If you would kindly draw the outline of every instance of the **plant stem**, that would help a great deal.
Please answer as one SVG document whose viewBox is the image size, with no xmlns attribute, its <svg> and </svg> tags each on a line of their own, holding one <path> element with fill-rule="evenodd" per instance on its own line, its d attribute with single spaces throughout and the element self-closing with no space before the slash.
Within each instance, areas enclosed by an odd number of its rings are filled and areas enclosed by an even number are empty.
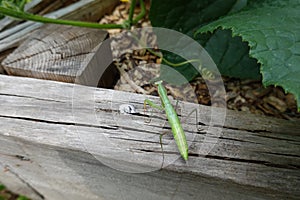
<svg viewBox="0 0 300 200">
<path fill-rule="evenodd" d="M 10 9 L 5 8 L 0 6 L 0 13 L 1 13 L 8 16 L 20 19 L 33 21 L 37 22 L 48 23 L 58 24 L 69 25 L 75 26 L 92 28 L 103 29 L 122 29 L 125 27 L 121 24 L 101 24 L 88 22 L 76 21 L 70 20 L 54 19 L 28 13 L 24 12 L 17 11 Z"/>
<path fill-rule="evenodd" d="M 0 13 L 12 17 L 24 20 L 28 20 L 37 22 L 46 23 L 60 24 L 91 28 L 102 29 L 121 29 L 128 28 L 135 24 L 145 16 L 146 12 L 145 5 L 143 0 L 140 0 L 141 12 L 137 17 L 133 19 L 134 10 L 136 2 L 136 0 L 132 0 L 130 9 L 128 21 L 123 24 L 101 24 L 89 22 L 76 21 L 70 20 L 54 19 L 41 16 L 32 14 L 26 12 L 13 10 L 11 9 L 5 8 L 0 6 Z"/>
<path fill-rule="evenodd" d="M 141 10 L 140 14 L 134 19 L 133 18 L 132 24 L 135 24 L 139 21 L 145 16 L 146 12 L 146 10 L 145 5 L 143 0 L 140 0 L 140 4 Z"/>
<path fill-rule="evenodd" d="M 128 21 L 130 24 L 131 25 L 133 20 L 134 10 L 136 4 L 136 0 L 132 0 L 131 3 L 129 12 Z"/>
</svg>

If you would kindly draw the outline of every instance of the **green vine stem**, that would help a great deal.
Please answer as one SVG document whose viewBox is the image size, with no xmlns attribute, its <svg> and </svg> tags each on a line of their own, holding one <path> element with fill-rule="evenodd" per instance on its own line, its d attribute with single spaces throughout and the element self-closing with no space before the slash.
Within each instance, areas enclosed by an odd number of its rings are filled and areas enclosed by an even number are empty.
<svg viewBox="0 0 300 200">
<path fill-rule="evenodd" d="M 134 10 L 136 4 L 136 0 L 132 0 L 131 3 L 130 9 L 129 12 L 128 20 L 130 24 L 131 24 L 133 20 Z"/>
<path fill-rule="evenodd" d="M 41 16 L 28 13 L 20 11 L 17 11 L 10 9 L 2 7 L 0 7 L 0 13 L 1 13 L 8 16 L 20 19 L 33 21 L 37 22 L 48 23 L 56 24 L 69 25 L 75 26 L 92 28 L 103 29 L 119 29 L 123 28 L 123 25 L 119 24 L 101 24 L 89 22 L 76 21 L 70 20 L 54 19 Z"/>
<path fill-rule="evenodd" d="M 140 0 L 141 12 L 136 18 L 132 19 L 133 17 L 133 13 L 136 1 L 135 0 L 131 2 L 130 12 L 129 15 L 129 19 L 122 24 L 101 24 L 89 22 L 76 21 L 70 20 L 54 19 L 28 13 L 27 12 L 19 11 L 7 8 L 0 6 L 0 13 L 12 17 L 24 20 L 26 20 L 44 23 L 48 23 L 66 25 L 70 25 L 74 26 L 91 28 L 102 29 L 128 29 L 133 25 L 135 24 L 145 16 L 146 12 L 145 6 L 143 0 Z"/>
<path fill-rule="evenodd" d="M 140 0 L 140 3 L 141 11 L 137 17 L 133 19 L 132 24 L 136 24 L 137 23 L 145 16 L 146 12 L 146 10 L 145 5 L 143 0 Z M 131 7 L 133 7 L 136 5 L 131 4 Z"/>
</svg>

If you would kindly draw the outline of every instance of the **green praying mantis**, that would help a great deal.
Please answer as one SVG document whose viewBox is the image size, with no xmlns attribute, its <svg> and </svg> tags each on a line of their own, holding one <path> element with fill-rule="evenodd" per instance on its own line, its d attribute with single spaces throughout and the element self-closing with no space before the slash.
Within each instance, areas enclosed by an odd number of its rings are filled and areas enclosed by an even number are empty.
<svg viewBox="0 0 300 200">
<path fill-rule="evenodd" d="M 167 94 L 166 88 L 164 87 L 162 83 L 164 81 L 160 80 L 154 83 L 158 88 L 158 92 L 161 102 L 161 106 L 158 105 L 151 101 L 152 100 L 146 99 L 144 101 L 144 108 L 146 111 L 146 106 L 147 104 L 153 108 L 166 111 L 165 112 L 169 123 L 170 124 L 173 135 L 179 151 L 183 159 L 186 161 L 188 160 L 188 146 L 186 136 L 179 119 L 177 114 L 168 97 Z M 162 147 L 162 136 L 164 135 L 160 135 L 160 139 L 161 149 Z M 197 116 L 196 114 L 196 118 L 197 120 Z"/>
</svg>

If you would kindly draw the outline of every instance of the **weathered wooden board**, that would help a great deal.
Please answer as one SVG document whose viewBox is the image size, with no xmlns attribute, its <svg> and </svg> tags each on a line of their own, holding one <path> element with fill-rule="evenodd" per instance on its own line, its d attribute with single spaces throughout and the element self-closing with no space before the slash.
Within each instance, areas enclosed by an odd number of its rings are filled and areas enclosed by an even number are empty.
<svg viewBox="0 0 300 200">
<path fill-rule="evenodd" d="M 77 78 L 77 82 L 86 85 L 91 85 L 90 81 L 93 77 L 89 77 L 84 79 L 80 78 L 89 73 L 88 70 L 93 74 L 99 69 L 104 69 L 108 67 L 112 58 L 109 43 L 102 43 L 108 36 L 107 32 L 103 30 L 59 25 L 45 25 L 31 36 L 17 48 L 14 52 L 10 54 L 3 60 L 2 64 L 6 72 L 11 75 L 39 78 L 73 83 Z M 97 59 L 97 62 L 92 62 L 93 59 Z M 102 50 L 99 51 L 100 47 Z"/>
<path fill-rule="evenodd" d="M 168 128 L 163 129 L 164 117 L 155 113 L 150 124 L 144 121 L 148 119 L 143 113 L 143 101 L 146 96 L 141 95 L 50 81 L 17 77 L 1 76 L 0 77 L 0 165 L 9 173 L 27 185 L 29 190 L 34 191 L 39 198 L 54 199 L 141 199 L 178 199 L 297 199 L 300 194 L 299 152 L 300 148 L 300 123 L 231 111 L 227 111 L 225 124 L 219 137 L 208 155 L 204 155 L 199 151 L 204 139 L 210 138 L 214 141 L 214 133 L 207 130 L 213 108 L 180 102 L 182 119 L 193 107 L 198 110 L 202 131 L 198 133 L 194 125 L 195 118 L 191 116 L 184 125 L 189 141 L 189 160 L 186 164 L 179 156 L 173 142 L 172 137 L 167 136 L 163 138 L 165 157 L 162 170 L 162 155 L 158 136 Z M 136 108 L 136 114 L 126 115 L 119 112 L 119 105 L 130 104 Z M 0 181 L 5 183 L 6 179 L 0 177 Z M 157 97 L 147 97 L 157 101 Z"/>
</svg>

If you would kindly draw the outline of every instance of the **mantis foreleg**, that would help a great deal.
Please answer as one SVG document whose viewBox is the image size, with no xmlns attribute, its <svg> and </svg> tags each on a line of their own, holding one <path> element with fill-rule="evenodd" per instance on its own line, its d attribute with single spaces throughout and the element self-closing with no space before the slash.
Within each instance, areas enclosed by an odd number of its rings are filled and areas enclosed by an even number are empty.
<svg viewBox="0 0 300 200">
<path fill-rule="evenodd" d="M 144 102 L 144 115 L 146 115 L 146 111 L 147 107 L 146 109 L 147 104 L 151 107 L 162 111 L 163 110 L 165 109 L 163 107 L 156 104 L 150 100 L 149 99 L 145 99 Z M 150 123 L 151 119 L 152 118 L 150 118 L 148 122 L 146 123 Z M 152 116 L 153 112 L 153 109 L 151 112 L 151 116 Z"/>
</svg>

